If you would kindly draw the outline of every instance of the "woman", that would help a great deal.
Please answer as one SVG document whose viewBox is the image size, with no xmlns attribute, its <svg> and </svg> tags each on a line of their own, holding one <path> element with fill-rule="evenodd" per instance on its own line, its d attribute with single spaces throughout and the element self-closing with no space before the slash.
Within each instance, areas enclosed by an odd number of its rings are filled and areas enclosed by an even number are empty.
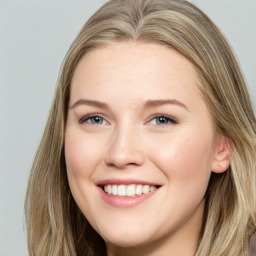
<svg viewBox="0 0 256 256">
<path fill-rule="evenodd" d="M 251 237 L 256 228 L 256 122 L 250 99 L 243 78 L 233 54 L 223 36 L 205 14 L 188 2 L 179 0 L 112 0 L 106 4 L 89 19 L 71 46 L 63 65 L 55 97 L 42 140 L 32 169 L 27 192 L 25 207 L 28 236 L 29 255 L 201 255 L 248 255 Z"/>
</svg>

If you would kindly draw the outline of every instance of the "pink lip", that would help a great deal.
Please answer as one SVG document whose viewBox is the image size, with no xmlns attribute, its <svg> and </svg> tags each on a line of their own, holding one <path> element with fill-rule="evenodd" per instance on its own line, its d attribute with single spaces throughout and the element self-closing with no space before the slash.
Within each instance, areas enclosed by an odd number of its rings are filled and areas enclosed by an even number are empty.
<svg viewBox="0 0 256 256">
<path fill-rule="evenodd" d="M 126 208 L 132 207 L 137 205 L 143 202 L 155 194 L 158 190 L 158 189 L 152 192 L 150 192 L 147 194 L 142 194 L 137 196 L 129 197 L 130 196 L 123 197 L 111 195 L 103 191 L 104 190 L 100 187 L 98 187 L 99 192 L 102 199 L 109 204 L 115 207 Z"/>
<path fill-rule="evenodd" d="M 107 180 L 103 180 L 96 183 L 97 186 L 112 185 L 116 184 L 117 185 L 123 185 L 136 184 L 134 185 L 139 184 L 144 185 L 159 186 L 159 184 L 155 183 L 153 183 L 145 181 L 130 179 L 124 179 L 126 180 L 120 179 L 105 179 Z"/>
</svg>

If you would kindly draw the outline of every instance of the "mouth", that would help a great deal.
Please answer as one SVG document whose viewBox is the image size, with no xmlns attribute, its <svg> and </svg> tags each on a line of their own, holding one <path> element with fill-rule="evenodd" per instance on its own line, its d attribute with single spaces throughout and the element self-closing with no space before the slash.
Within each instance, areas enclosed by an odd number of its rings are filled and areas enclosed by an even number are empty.
<svg viewBox="0 0 256 256">
<path fill-rule="evenodd" d="M 127 179 L 125 180 L 113 179 L 109 179 L 100 182 L 96 184 L 100 193 L 102 200 L 114 207 L 123 208 L 128 208 L 133 207 L 142 203 L 155 195 L 159 189 L 162 185 L 152 183 L 143 181 Z"/>
<path fill-rule="evenodd" d="M 144 194 L 145 195 L 153 192 L 159 188 L 161 187 L 159 185 L 143 184 L 130 184 L 126 185 L 122 184 L 105 184 L 99 186 L 106 194 L 115 196 L 120 197 L 134 197 L 139 196 Z"/>
</svg>

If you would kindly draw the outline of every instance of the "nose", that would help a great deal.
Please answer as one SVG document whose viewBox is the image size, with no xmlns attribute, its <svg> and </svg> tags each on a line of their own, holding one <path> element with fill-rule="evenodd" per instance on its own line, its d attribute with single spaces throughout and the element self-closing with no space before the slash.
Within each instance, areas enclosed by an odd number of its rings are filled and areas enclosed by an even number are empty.
<svg viewBox="0 0 256 256">
<path fill-rule="evenodd" d="M 144 151 L 137 134 L 133 131 L 129 131 L 126 129 L 121 130 L 123 131 L 118 131 L 114 132 L 114 135 L 112 135 L 111 142 L 108 148 L 107 152 L 105 156 L 105 161 L 108 166 L 114 166 L 121 169 L 132 165 L 136 166 L 140 166 L 144 164 L 145 158 Z"/>
</svg>

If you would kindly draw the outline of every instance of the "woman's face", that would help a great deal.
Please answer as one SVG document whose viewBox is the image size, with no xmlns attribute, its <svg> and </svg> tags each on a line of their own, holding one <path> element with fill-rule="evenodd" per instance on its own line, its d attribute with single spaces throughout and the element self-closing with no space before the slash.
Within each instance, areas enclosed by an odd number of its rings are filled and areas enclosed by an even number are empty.
<svg viewBox="0 0 256 256">
<path fill-rule="evenodd" d="M 100 49 L 93 50 L 84 56 L 77 65 L 72 81 L 65 139 L 65 153 L 69 184 L 74 198 L 79 207 L 92 226 L 106 242 L 107 247 L 151 247 L 161 243 L 175 246 L 194 248 L 200 232 L 204 206 L 204 197 L 210 176 L 216 149 L 215 137 L 209 112 L 199 92 L 198 78 L 194 68 L 188 60 L 174 50 L 155 44 L 130 43 L 115 43 Z"/>
</svg>

